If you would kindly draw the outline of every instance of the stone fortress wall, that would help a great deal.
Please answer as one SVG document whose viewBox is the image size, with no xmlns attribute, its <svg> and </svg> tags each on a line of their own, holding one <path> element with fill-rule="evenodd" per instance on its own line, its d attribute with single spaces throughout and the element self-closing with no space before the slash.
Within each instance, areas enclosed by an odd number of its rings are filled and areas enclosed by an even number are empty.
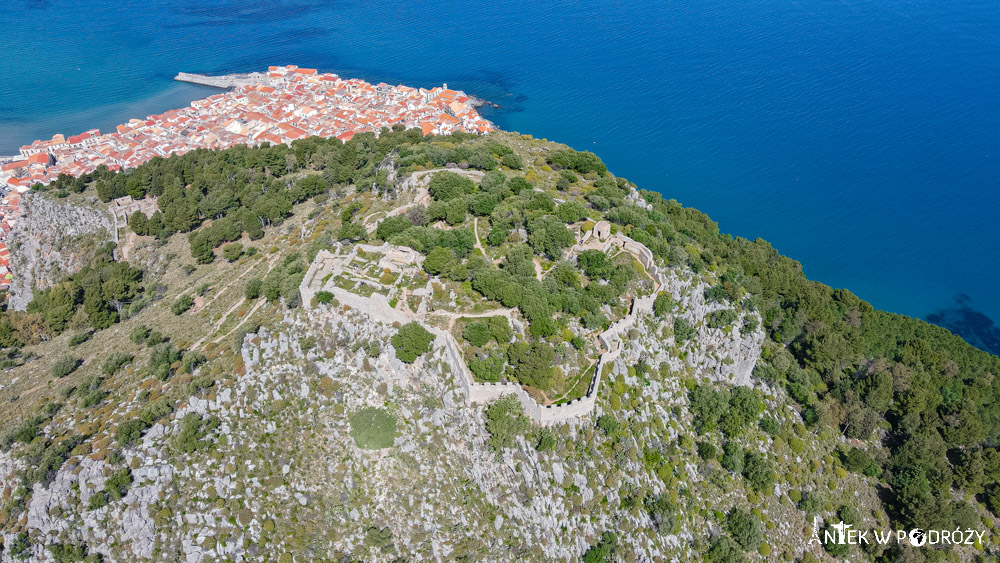
<svg viewBox="0 0 1000 563">
<path fill-rule="evenodd" d="M 539 424 L 546 425 L 580 419 L 594 412 L 605 366 L 612 365 L 622 356 L 625 336 L 643 316 L 652 314 L 654 301 L 659 290 L 664 287 L 673 294 L 681 289 L 674 279 L 669 280 L 656 264 L 654 255 L 646 246 L 624 235 L 611 233 L 610 223 L 600 220 L 591 232 L 585 233 L 576 248 L 594 248 L 608 252 L 616 248 L 633 255 L 648 272 L 654 283 L 654 290 L 651 295 L 634 299 L 629 313 L 597 337 L 603 350 L 593 371 L 586 395 L 567 403 L 556 405 L 541 405 L 518 384 L 510 382 L 488 383 L 476 382 L 464 360 L 452 333 L 424 324 L 422 311 L 417 313 L 391 307 L 386 296 L 376 292 L 366 297 L 338 288 L 331 279 L 342 272 L 359 250 L 384 254 L 378 266 L 399 271 L 419 267 L 424 257 L 410 248 L 384 244 L 380 246 L 357 244 L 344 256 L 325 251 L 320 251 L 308 270 L 300 287 L 300 294 L 304 305 L 308 306 L 318 291 L 329 291 L 342 304 L 367 314 L 374 320 L 390 324 L 418 321 L 435 336 L 435 345 L 443 347 L 452 372 L 463 389 L 469 404 L 481 404 L 512 394 L 516 396 L 527 414 Z M 763 336 L 754 334 L 749 340 L 756 345 L 756 355 L 753 349 L 746 349 L 748 357 L 736 364 L 736 373 L 729 374 L 728 379 L 733 383 L 748 385 Z M 323 278 L 330 274 L 330 278 L 324 283 Z"/>
</svg>

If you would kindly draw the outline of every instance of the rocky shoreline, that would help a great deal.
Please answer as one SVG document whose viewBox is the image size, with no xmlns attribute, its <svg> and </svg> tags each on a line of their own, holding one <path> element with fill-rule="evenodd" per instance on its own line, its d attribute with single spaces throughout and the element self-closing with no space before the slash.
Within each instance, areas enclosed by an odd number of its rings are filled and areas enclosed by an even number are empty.
<svg viewBox="0 0 1000 563">
<path fill-rule="evenodd" d="M 469 94 L 470 101 L 469 102 L 472 107 L 477 108 L 485 106 L 495 109 L 502 109 L 503 106 L 494 102 Z"/>
</svg>

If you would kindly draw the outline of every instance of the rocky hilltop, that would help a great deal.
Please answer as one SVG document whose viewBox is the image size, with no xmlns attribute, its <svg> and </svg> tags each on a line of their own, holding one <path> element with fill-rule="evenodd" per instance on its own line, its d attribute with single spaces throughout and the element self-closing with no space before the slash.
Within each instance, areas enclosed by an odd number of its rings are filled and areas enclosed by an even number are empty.
<svg viewBox="0 0 1000 563">
<path fill-rule="evenodd" d="M 0 314 L 0 398 L 8 408 L 0 410 L 0 560 L 217 561 L 515 561 L 976 560 L 997 554 L 1000 463 L 992 423 L 1000 362 L 935 327 L 875 310 L 848 292 L 807 281 L 796 264 L 762 242 L 730 238 L 705 216 L 614 176 L 595 155 L 514 133 L 433 137 L 397 130 L 340 140 L 308 139 L 286 145 L 195 152 L 92 178 L 105 202 L 94 203 L 91 188 L 61 204 L 50 191 L 30 195 L 20 255 L 36 274 L 30 308 Z M 808 541 L 840 521 L 865 530 L 911 527 L 985 530 L 971 545 L 857 545 Z M 127 254 L 107 249 L 114 223 L 102 209 L 128 187 L 131 197 L 156 196 L 156 211 L 129 216 Z"/>
<path fill-rule="evenodd" d="M 441 331 L 428 352 L 411 365 L 398 360 L 391 343 L 396 328 L 368 308 L 316 304 L 287 312 L 273 329 L 245 335 L 240 350 L 240 378 L 216 386 L 208 397 L 188 396 L 170 419 L 150 426 L 141 440 L 119 452 L 130 471 L 132 484 L 119 503 L 79 512 L 107 487 L 116 465 L 89 456 L 67 463 L 45 487 L 37 487 L 27 505 L 27 527 L 44 535 L 85 537 L 95 553 L 114 553 L 113 547 L 126 546 L 130 557 L 161 557 L 191 560 L 254 557 L 274 551 L 315 555 L 339 552 L 378 560 L 385 548 L 427 559 L 447 559 L 470 552 L 497 562 L 528 555 L 542 559 L 570 559 L 587 548 L 587 537 L 598 535 L 615 517 L 606 501 L 619 502 L 623 484 L 660 494 L 664 487 L 635 460 L 620 464 L 600 454 L 601 437 L 583 452 L 538 450 L 525 436 L 516 438 L 517 448 L 494 453 L 481 407 L 469 403 L 464 365 L 448 352 L 450 334 Z M 642 407 L 631 415 L 645 427 L 643 439 L 676 438 L 676 428 L 661 428 L 664 413 L 675 405 L 688 418 L 678 381 L 656 375 L 644 383 L 626 367 L 643 360 L 655 362 L 663 374 L 670 371 L 672 337 L 662 338 L 667 323 L 647 311 L 639 319 L 606 376 Z M 390 450 L 365 451 L 355 443 L 349 414 L 388 404 L 396 425 Z M 714 365 L 703 360 L 741 343 L 715 332 L 698 341 L 684 367 L 714 380 Z M 215 446 L 208 452 L 177 453 L 189 416 L 212 421 Z M 621 537 L 647 558 L 661 558 L 682 545 L 681 538 L 667 535 L 665 545 L 638 534 Z M 595 415 L 566 420 L 555 435 L 569 442 L 593 439 L 593 416 L 612 410 L 605 404 Z M 295 521 L 324 522 L 326 542 L 317 545 L 316 529 L 296 531 Z M 522 546 L 483 541 L 481 529 L 516 539 Z M 386 545 L 373 551 L 370 535 L 387 522 Z M 681 307 L 689 317 L 705 305 L 680 297 Z M 11 472 L 18 464 L 7 454 L 0 454 L 0 466 Z M 646 515 L 630 517 L 629 528 L 641 532 Z M 115 406 L 122 413 L 143 409 L 138 401 Z M 734 377 L 749 385 L 749 372 Z M 577 489 L 568 498 L 564 486 Z M 567 526 L 578 533 L 560 533 Z"/>
<path fill-rule="evenodd" d="M 12 269 L 17 272 L 11 286 L 8 307 L 15 310 L 24 310 L 31 301 L 34 289 L 51 287 L 66 275 L 77 271 L 91 260 L 104 244 L 116 239 L 113 214 L 93 196 L 74 197 L 72 202 L 27 192 L 21 198 L 22 216 L 11 232 Z"/>
</svg>

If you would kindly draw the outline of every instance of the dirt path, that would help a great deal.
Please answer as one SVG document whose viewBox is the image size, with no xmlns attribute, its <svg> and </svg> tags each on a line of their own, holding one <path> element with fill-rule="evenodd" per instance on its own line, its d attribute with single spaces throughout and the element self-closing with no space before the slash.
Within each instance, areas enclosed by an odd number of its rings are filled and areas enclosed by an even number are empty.
<svg viewBox="0 0 1000 563">
<path fill-rule="evenodd" d="M 565 391 L 562 395 L 549 401 L 546 394 L 546 405 L 556 403 L 564 399 L 572 390 L 576 388 L 576 384 L 570 388 Z M 598 361 L 594 360 L 580 373 L 582 373 L 581 377 L 585 377 L 593 369 L 597 362 Z"/>
<path fill-rule="evenodd" d="M 197 348 L 212 334 L 221 327 L 228 318 L 231 313 L 244 304 L 244 300 L 240 299 L 222 315 L 218 321 L 216 321 L 206 334 L 193 345 L 192 348 Z"/>
<path fill-rule="evenodd" d="M 135 233 L 130 231 L 127 235 L 125 243 L 120 247 L 121 255 L 123 261 L 127 261 L 129 257 L 130 251 L 134 248 L 137 236 Z"/>
<path fill-rule="evenodd" d="M 474 246 L 477 249 L 486 257 L 486 253 L 481 243 L 478 231 L 478 216 L 474 218 L 474 231 L 476 242 Z"/>
<path fill-rule="evenodd" d="M 255 271 L 255 268 L 250 267 L 234 278 L 228 283 L 217 291 L 213 297 L 205 303 L 205 306 L 211 305 L 217 299 L 227 290 L 233 285 L 243 279 L 251 272 Z M 264 273 L 264 276 L 271 271 L 281 254 L 276 253 L 267 260 L 267 269 Z"/>
<path fill-rule="evenodd" d="M 195 349 L 202 345 L 206 340 L 228 320 L 229 316 L 243 304 L 244 300 L 241 298 L 236 301 L 212 326 L 191 348 Z M 244 278 L 251 272 L 255 271 L 255 268 L 251 266 L 215 293 L 211 300 L 207 301 L 201 308 L 204 308 L 212 303 L 234 284 Z M 267 262 L 267 271 L 263 274 L 269 273 L 274 266 L 280 256 L 278 253 L 269 258 Z M 260 302 L 251 310 L 251 314 L 259 308 Z M 225 335 L 219 338 L 225 337 Z"/>
<path fill-rule="evenodd" d="M 258 302 L 247 313 L 243 318 L 249 318 L 261 308 L 267 302 L 266 299 L 258 299 Z M 234 327 L 224 334 L 219 336 L 212 341 L 214 343 L 218 343 L 223 339 L 234 333 L 242 324 L 242 322 L 238 322 Z M 236 304 L 238 305 L 242 303 L 242 301 Z"/>
</svg>

